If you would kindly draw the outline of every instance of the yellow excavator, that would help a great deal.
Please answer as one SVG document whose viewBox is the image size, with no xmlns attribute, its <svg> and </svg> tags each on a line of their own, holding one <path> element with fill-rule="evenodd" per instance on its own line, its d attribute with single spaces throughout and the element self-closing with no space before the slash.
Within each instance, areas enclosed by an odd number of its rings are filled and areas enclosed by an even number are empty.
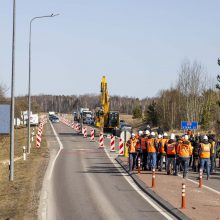
<svg viewBox="0 0 220 220">
<path fill-rule="evenodd" d="M 100 103 L 100 107 L 97 107 L 95 113 L 95 125 L 100 128 L 103 129 L 104 132 L 110 132 L 115 133 L 117 129 L 118 127 L 119 129 L 119 112 L 117 111 L 110 111 L 109 103 L 109 99 L 107 85 L 106 77 L 104 76 L 102 77 L 101 86 Z"/>
</svg>

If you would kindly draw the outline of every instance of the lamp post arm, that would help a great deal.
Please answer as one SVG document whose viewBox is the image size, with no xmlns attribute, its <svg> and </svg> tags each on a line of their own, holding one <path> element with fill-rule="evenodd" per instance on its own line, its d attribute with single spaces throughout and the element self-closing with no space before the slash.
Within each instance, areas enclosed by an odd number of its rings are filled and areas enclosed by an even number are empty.
<svg viewBox="0 0 220 220">
<path fill-rule="evenodd" d="M 30 20 L 29 31 L 29 70 L 28 87 L 28 137 L 27 148 L 29 154 L 30 152 L 30 146 L 31 148 L 30 139 L 30 120 L 31 104 L 31 38 L 32 26 L 32 22 L 37 19 L 53 17 L 60 15 L 58 14 L 53 14 L 49 15 L 43 16 L 38 16 L 34 17 Z"/>
</svg>

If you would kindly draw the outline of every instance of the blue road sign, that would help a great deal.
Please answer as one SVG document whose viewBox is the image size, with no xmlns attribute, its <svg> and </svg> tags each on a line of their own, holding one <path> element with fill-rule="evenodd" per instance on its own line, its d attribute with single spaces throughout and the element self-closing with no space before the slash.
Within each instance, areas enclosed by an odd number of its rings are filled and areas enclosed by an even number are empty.
<svg viewBox="0 0 220 220">
<path fill-rule="evenodd" d="M 189 130 L 187 129 L 193 130 L 198 129 L 198 122 L 194 121 L 191 122 L 183 121 L 181 123 L 181 129 L 184 130 Z"/>
<path fill-rule="evenodd" d="M 8 104 L 0 104 L 0 134 L 9 134 L 10 132 L 10 105 Z"/>
</svg>

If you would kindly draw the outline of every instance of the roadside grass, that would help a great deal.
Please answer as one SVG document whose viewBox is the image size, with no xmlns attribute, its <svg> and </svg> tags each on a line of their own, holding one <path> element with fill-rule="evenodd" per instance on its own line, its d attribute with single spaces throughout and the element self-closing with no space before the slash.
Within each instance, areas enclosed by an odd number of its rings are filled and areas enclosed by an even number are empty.
<svg viewBox="0 0 220 220">
<path fill-rule="evenodd" d="M 8 162 L 6 165 L 0 164 L 0 219 L 37 219 L 37 211 L 39 202 L 40 192 L 42 184 L 43 179 L 49 159 L 49 152 L 47 146 L 45 137 L 43 136 L 40 149 L 35 148 L 35 137 L 32 143 L 31 153 L 28 156 L 26 161 L 23 160 L 23 158 L 19 160 L 14 162 L 14 182 L 9 181 L 9 169 Z M 21 128 L 19 129 L 15 129 L 15 158 L 23 156 L 23 145 L 27 145 L 27 128 Z M 9 137 L 5 137 L 0 139 L 0 162 L 9 159 Z"/>
<path fill-rule="evenodd" d="M 142 123 L 142 119 L 141 118 L 135 119 L 131 116 L 133 115 L 120 114 L 120 119 L 125 120 L 125 122 L 132 125 L 132 126 L 136 126 L 138 124 Z"/>
</svg>

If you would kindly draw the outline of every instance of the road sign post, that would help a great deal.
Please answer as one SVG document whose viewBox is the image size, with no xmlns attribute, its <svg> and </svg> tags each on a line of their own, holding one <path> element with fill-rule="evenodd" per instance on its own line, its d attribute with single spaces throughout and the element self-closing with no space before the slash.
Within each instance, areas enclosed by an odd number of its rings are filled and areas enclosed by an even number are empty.
<svg viewBox="0 0 220 220">
<path fill-rule="evenodd" d="M 127 141 L 129 140 L 131 136 L 131 132 L 125 129 L 125 130 L 122 131 L 120 135 L 121 140 L 122 139 L 125 151 L 124 154 L 125 157 L 128 157 L 128 149 L 126 145 Z"/>
</svg>

